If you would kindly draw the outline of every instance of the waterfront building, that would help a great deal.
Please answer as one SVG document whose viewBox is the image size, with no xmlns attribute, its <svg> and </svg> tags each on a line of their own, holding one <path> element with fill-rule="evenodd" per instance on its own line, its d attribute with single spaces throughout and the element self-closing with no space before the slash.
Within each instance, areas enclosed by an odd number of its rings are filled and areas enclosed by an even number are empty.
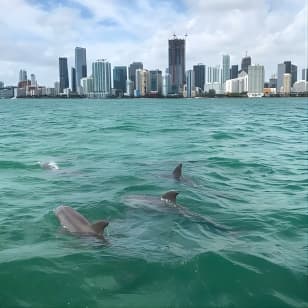
<svg viewBox="0 0 308 308">
<path fill-rule="evenodd" d="M 143 69 L 143 63 L 141 62 L 134 62 L 132 63 L 131 63 L 128 70 L 129 80 L 131 80 L 133 83 L 134 89 L 136 89 L 136 70 L 139 69 Z"/>
<path fill-rule="evenodd" d="M 142 97 L 147 95 L 150 91 L 150 74 L 148 70 L 144 69 L 137 69 L 136 72 L 136 86 L 134 96 L 137 97 Z"/>
<path fill-rule="evenodd" d="M 302 80 L 308 81 L 308 68 L 304 68 L 303 70 L 302 68 Z"/>
<path fill-rule="evenodd" d="M 285 95 L 289 95 L 291 91 L 292 75 L 291 73 L 285 73 L 283 76 L 283 89 L 282 93 Z"/>
<path fill-rule="evenodd" d="M 242 71 L 238 76 L 237 78 L 231 79 L 226 81 L 225 92 L 227 95 L 238 94 L 243 94 L 247 93 L 248 89 L 248 74 L 244 71 Z"/>
<path fill-rule="evenodd" d="M 76 89 L 79 94 L 81 94 L 81 78 L 87 77 L 87 71 L 86 52 L 86 48 L 78 47 L 76 47 L 75 50 L 75 58 L 76 82 Z"/>
<path fill-rule="evenodd" d="M 94 90 L 94 84 L 93 77 L 91 76 L 87 77 L 85 77 L 81 79 L 81 83 L 82 91 L 84 95 L 89 96 L 93 94 Z"/>
<path fill-rule="evenodd" d="M 73 66 L 71 69 L 71 89 L 73 93 L 76 93 L 77 92 L 76 77 L 76 70 Z"/>
<path fill-rule="evenodd" d="M 269 79 L 269 88 L 273 88 L 277 89 L 277 78 L 275 78 L 275 75 L 273 76 Z"/>
<path fill-rule="evenodd" d="M 65 57 L 59 57 L 59 78 L 60 86 L 59 93 L 63 93 L 64 89 L 69 88 L 69 82 L 68 71 L 67 58 Z"/>
<path fill-rule="evenodd" d="M 134 85 L 133 81 L 132 81 L 128 79 L 126 82 L 126 91 L 125 95 L 131 97 L 135 96 L 134 95 Z"/>
<path fill-rule="evenodd" d="M 278 93 L 282 92 L 283 82 L 283 76 L 286 72 L 286 67 L 285 63 L 280 63 L 282 64 L 278 64 L 277 75 L 277 91 Z"/>
<path fill-rule="evenodd" d="M 207 84 L 212 83 L 221 83 L 222 79 L 222 71 L 220 67 L 220 65 L 216 65 L 218 66 L 212 67 L 208 66 L 206 72 L 207 70 L 206 77 L 206 82 Z"/>
<path fill-rule="evenodd" d="M 171 76 L 171 92 L 175 94 L 182 94 L 183 88 L 185 81 L 185 39 L 179 39 L 174 36 L 174 38 L 169 40 L 168 57 L 169 69 L 169 73 Z"/>
<path fill-rule="evenodd" d="M 238 65 L 232 65 L 230 71 L 230 79 L 234 79 L 238 77 Z"/>
<path fill-rule="evenodd" d="M 163 96 L 167 97 L 171 92 L 171 76 L 168 72 L 168 69 L 166 69 L 165 75 L 163 77 L 163 88 L 162 92 Z"/>
<path fill-rule="evenodd" d="M 31 74 L 30 77 L 31 83 L 31 87 L 37 87 L 37 83 L 35 74 Z"/>
<path fill-rule="evenodd" d="M 194 65 L 193 68 L 195 80 L 195 87 L 197 87 L 201 89 L 202 91 L 204 90 L 205 80 L 205 74 L 206 66 L 202 64 L 197 64 L 199 65 Z"/>
<path fill-rule="evenodd" d="M 263 96 L 264 82 L 265 74 L 263 65 L 252 65 L 248 66 L 248 97 L 259 97 Z"/>
<path fill-rule="evenodd" d="M 223 84 L 228 80 L 230 79 L 230 56 L 228 55 L 223 55 L 222 58 L 222 84 Z"/>
<path fill-rule="evenodd" d="M 297 80 L 297 66 L 292 64 L 291 67 L 291 76 L 292 74 L 291 86 L 293 86 L 293 85 Z"/>
<path fill-rule="evenodd" d="M 149 84 L 150 89 L 149 89 L 152 94 L 162 95 L 162 71 L 158 70 L 150 70 L 149 75 L 150 73 L 150 86 Z"/>
<path fill-rule="evenodd" d="M 248 68 L 251 64 L 251 57 L 246 55 L 246 56 L 242 58 L 241 67 L 241 71 L 246 71 L 244 72 L 248 73 Z"/>
<path fill-rule="evenodd" d="M 297 93 L 297 94 L 302 93 L 302 94 L 305 93 L 307 94 L 308 90 L 308 81 L 304 80 L 300 80 L 300 81 L 295 82 L 292 89 L 292 92 Z"/>
<path fill-rule="evenodd" d="M 60 84 L 57 80 L 54 84 L 55 94 L 57 97 L 60 93 Z"/>
<path fill-rule="evenodd" d="M 107 97 L 111 95 L 111 64 L 107 61 L 104 59 L 100 59 L 92 63 L 92 72 L 94 87 L 94 96 L 100 98 Z"/>
<path fill-rule="evenodd" d="M 184 93 L 186 94 L 185 96 L 189 98 L 195 97 L 196 93 L 195 84 L 195 80 L 194 71 L 192 70 L 188 70 L 186 73 L 186 82 L 185 89 Z"/>
<path fill-rule="evenodd" d="M 55 88 L 46 88 L 46 96 L 52 97 L 56 96 L 56 93 Z"/>
<path fill-rule="evenodd" d="M 23 82 L 28 80 L 27 77 L 27 72 L 28 71 L 24 70 L 21 69 L 19 73 L 19 82 Z"/>
<path fill-rule="evenodd" d="M 4 82 L 0 81 L 0 88 L 4 88 Z"/>
<path fill-rule="evenodd" d="M 115 66 L 113 69 L 113 87 L 114 89 L 122 92 L 123 95 L 126 91 L 127 72 L 127 67 L 125 66 Z"/>
</svg>

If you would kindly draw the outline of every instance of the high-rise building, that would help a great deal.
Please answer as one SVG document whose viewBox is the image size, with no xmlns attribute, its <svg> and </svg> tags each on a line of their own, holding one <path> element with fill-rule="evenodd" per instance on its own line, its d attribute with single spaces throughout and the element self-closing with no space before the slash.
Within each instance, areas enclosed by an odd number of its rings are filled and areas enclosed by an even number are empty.
<svg viewBox="0 0 308 308">
<path fill-rule="evenodd" d="M 202 91 L 204 90 L 205 80 L 205 72 L 206 68 L 205 65 L 201 64 L 197 64 L 199 65 L 194 65 L 193 68 L 195 80 L 195 87 L 197 87 L 201 89 Z"/>
<path fill-rule="evenodd" d="M 277 77 L 276 79 L 274 75 L 273 78 L 272 76 L 269 80 L 269 88 L 277 88 Z"/>
<path fill-rule="evenodd" d="M 282 91 L 283 85 L 283 77 L 284 79 L 283 75 L 284 75 L 286 71 L 286 67 L 285 63 L 280 63 L 282 64 L 278 64 L 277 75 L 277 91 L 278 93 Z"/>
<path fill-rule="evenodd" d="M 308 68 L 304 69 L 302 69 L 302 80 L 308 81 Z"/>
<path fill-rule="evenodd" d="M 186 73 L 186 97 L 193 98 L 191 97 L 195 97 L 195 80 L 194 71 L 192 70 L 188 70 Z"/>
<path fill-rule="evenodd" d="M 251 65 L 251 57 L 246 55 L 246 56 L 242 58 L 241 67 L 241 71 L 246 71 L 244 72 L 248 73 L 248 66 Z"/>
<path fill-rule="evenodd" d="M 264 66 L 260 65 L 252 65 L 248 66 L 248 96 L 251 97 L 256 97 L 263 96 L 264 82 L 265 77 Z"/>
<path fill-rule="evenodd" d="M 113 69 L 113 87 L 114 89 L 122 91 L 123 95 L 126 91 L 127 71 L 127 67 L 125 66 L 115 66 Z"/>
<path fill-rule="evenodd" d="M 158 70 L 150 70 L 150 90 L 151 92 L 155 92 L 159 95 L 163 94 L 162 93 L 162 71 Z"/>
<path fill-rule="evenodd" d="M 293 84 L 297 81 L 297 66 L 292 64 L 291 67 L 291 76 L 292 74 L 291 86 L 292 88 Z"/>
<path fill-rule="evenodd" d="M 77 89 L 76 82 L 76 70 L 73 66 L 71 69 L 71 89 L 73 93 L 76 93 Z"/>
<path fill-rule="evenodd" d="M 222 84 L 223 84 L 228 80 L 230 79 L 230 56 L 228 55 L 223 55 L 222 58 Z"/>
<path fill-rule="evenodd" d="M 65 57 L 59 57 L 59 74 L 60 90 L 59 88 L 60 93 L 63 93 L 63 90 L 69 88 L 69 82 L 68 71 L 67 58 Z"/>
<path fill-rule="evenodd" d="M 136 83 L 135 96 L 137 97 L 144 96 L 149 93 L 150 85 L 150 75 L 148 70 L 144 69 L 137 69 L 136 72 Z"/>
<path fill-rule="evenodd" d="M 0 88 L 4 88 L 4 82 L 0 81 Z"/>
<path fill-rule="evenodd" d="M 139 69 L 143 69 L 143 63 L 141 62 L 134 62 L 130 64 L 128 71 L 129 77 L 129 81 L 130 79 L 133 83 L 134 87 L 135 90 L 136 88 L 136 70 Z"/>
<path fill-rule="evenodd" d="M 207 69 L 206 79 L 206 83 L 221 83 L 222 77 L 222 71 L 220 67 L 220 65 L 215 66 L 217 67 L 212 67 L 208 66 Z"/>
<path fill-rule="evenodd" d="M 174 38 L 169 40 L 169 47 L 168 51 L 169 59 L 169 72 L 171 76 L 171 91 L 176 94 L 181 94 L 185 81 L 185 40 L 174 37 Z"/>
<path fill-rule="evenodd" d="M 98 60 L 93 63 L 92 64 L 92 72 L 94 87 L 93 86 L 96 97 L 106 97 L 111 95 L 111 64 L 104 59 L 100 60 Z"/>
<path fill-rule="evenodd" d="M 30 76 L 31 80 L 31 86 L 33 87 L 37 87 L 37 83 L 36 79 L 35 74 L 31 74 Z"/>
<path fill-rule="evenodd" d="M 292 74 L 290 73 L 285 73 L 283 76 L 283 94 L 285 95 L 289 95 L 291 91 Z"/>
<path fill-rule="evenodd" d="M 84 95 L 88 95 L 88 96 L 94 92 L 94 86 L 93 77 L 91 76 L 87 77 L 85 77 L 81 79 L 81 84 L 83 92 Z"/>
<path fill-rule="evenodd" d="M 233 79 L 238 78 L 238 65 L 232 65 L 230 71 L 230 79 Z"/>
<path fill-rule="evenodd" d="M 133 81 L 132 81 L 128 79 L 126 82 L 126 95 L 130 97 L 133 97 L 134 95 L 134 85 Z"/>
<path fill-rule="evenodd" d="M 21 69 L 19 73 L 19 82 L 27 81 L 27 72 L 28 71 L 24 70 Z"/>
<path fill-rule="evenodd" d="M 78 93 L 80 93 L 81 89 L 80 90 L 81 84 L 80 82 L 81 78 L 87 77 L 87 71 L 86 52 L 86 48 L 78 47 L 76 47 L 75 50 L 75 59 L 76 79 L 76 88 Z"/>
<path fill-rule="evenodd" d="M 292 67 L 291 61 L 284 61 L 285 69 L 285 73 L 287 73 L 291 74 L 291 68 L 292 70 L 291 65 Z"/>
<path fill-rule="evenodd" d="M 166 69 L 165 75 L 163 77 L 163 93 L 162 91 L 164 97 L 168 96 L 169 93 L 171 93 L 171 77 L 169 73 L 168 74 L 168 69 Z"/>
</svg>

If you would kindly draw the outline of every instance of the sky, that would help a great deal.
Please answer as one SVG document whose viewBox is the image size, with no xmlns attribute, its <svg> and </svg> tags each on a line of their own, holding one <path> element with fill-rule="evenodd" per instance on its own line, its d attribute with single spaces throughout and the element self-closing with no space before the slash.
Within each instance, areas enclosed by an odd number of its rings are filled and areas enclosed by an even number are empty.
<svg viewBox="0 0 308 308">
<path fill-rule="evenodd" d="M 221 65 L 223 54 L 230 54 L 232 64 L 240 64 L 243 56 L 247 53 L 252 59 L 253 64 L 265 65 L 266 78 L 277 72 L 277 64 L 290 59 L 298 68 L 298 76 L 301 80 L 301 68 L 308 67 L 307 54 L 308 27 L 307 22 L 307 0 L 301 0 L 0 0 L 0 80 L 7 85 L 17 85 L 20 68 L 27 70 L 29 76 L 34 73 L 40 85 L 53 86 L 58 79 L 58 60 L 59 56 L 68 58 L 69 72 L 74 63 L 74 47 L 79 46 L 87 48 L 88 73 L 91 73 L 91 63 L 97 59 L 106 59 L 113 65 L 128 65 L 135 61 L 142 61 L 147 69 L 160 69 L 164 72 L 168 64 L 168 41 L 174 33 L 180 38 L 186 36 L 186 69 L 191 69 L 193 65 L 200 63 L 211 66 Z"/>
</svg>

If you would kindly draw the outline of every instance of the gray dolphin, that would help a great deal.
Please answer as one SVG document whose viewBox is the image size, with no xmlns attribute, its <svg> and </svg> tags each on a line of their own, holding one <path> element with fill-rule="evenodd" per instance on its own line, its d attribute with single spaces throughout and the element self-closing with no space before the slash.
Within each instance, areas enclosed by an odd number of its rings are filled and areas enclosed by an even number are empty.
<svg viewBox="0 0 308 308">
<path fill-rule="evenodd" d="M 54 162 L 53 161 L 50 161 L 46 162 L 37 162 L 40 164 L 41 168 L 46 169 L 55 170 L 59 170 L 59 166 Z"/>
<path fill-rule="evenodd" d="M 54 210 L 55 214 L 63 228 L 71 233 L 81 235 L 94 236 L 99 238 L 104 239 L 102 233 L 106 226 L 108 226 L 109 222 L 104 220 L 97 221 L 96 223 L 92 224 L 83 216 L 75 210 L 69 206 L 61 205 Z"/>
<path fill-rule="evenodd" d="M 174 179 L 179 180 L 182 178 L 182 163 L 180 163 L 180 165 L 179 163 L 173 171 L 172 174 Z"/>
<path fill-rule="evenodd" d="M 125 199 L 125 200 L 133 205 L 133 207 L 138 207 L 140 206 L 148 208 L 152 210 L 162 211 L 167 212 L 165 211 L 170 211 L 178 214 L 185 217 L 189 218 L 198 223 L 203 223 L 216 229 L 222 231 L 230 231 L 226 227 L 216 223 L 209 219 L 199 214 L 194 212 L 179 204 L 178 204 L 176 199 L 179 194 L 180 193 L 176 191 L 172 190 L 165 193 L 160 197 L 146 196 L 138 195 L 140 196 L 131 196 Z"/>
</svg>

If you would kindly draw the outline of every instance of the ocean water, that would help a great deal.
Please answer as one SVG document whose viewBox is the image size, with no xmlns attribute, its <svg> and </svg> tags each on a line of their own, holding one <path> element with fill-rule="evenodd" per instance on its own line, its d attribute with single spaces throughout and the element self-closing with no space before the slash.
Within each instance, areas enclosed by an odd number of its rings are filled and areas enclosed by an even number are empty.
<svg viewBox="0 0 308 308">
<path fill-rule="evenodd" d="M 0 100 L 0 307 L 241 307 L 308 307 L 308 206 L 307 201 L 308 105 L 306 99 L 283 98 L 279 99 L 194 99 L 64 100 Z M 73 236 L 62 231 L 53 210 L 61 204 L 69 205 L 91 220 L 107 219 L 110 223 L 105 233 L 107 243 L 95 238 Z M 199 222 L 160 205 L 156 208 L 147 206 L 147 197 L 151 200 L 172 189 L 180 192 L 177 201 L 188 210 L 226 227 L 228 231 L 216 229 L 213 225 Z M 179 162 L 183 163 L 183 181 L 175 181 L 171 176 L 172 171 Z M 54 161 L 60 170 L 43 170 L 37 162 Z"/>
</svg>

